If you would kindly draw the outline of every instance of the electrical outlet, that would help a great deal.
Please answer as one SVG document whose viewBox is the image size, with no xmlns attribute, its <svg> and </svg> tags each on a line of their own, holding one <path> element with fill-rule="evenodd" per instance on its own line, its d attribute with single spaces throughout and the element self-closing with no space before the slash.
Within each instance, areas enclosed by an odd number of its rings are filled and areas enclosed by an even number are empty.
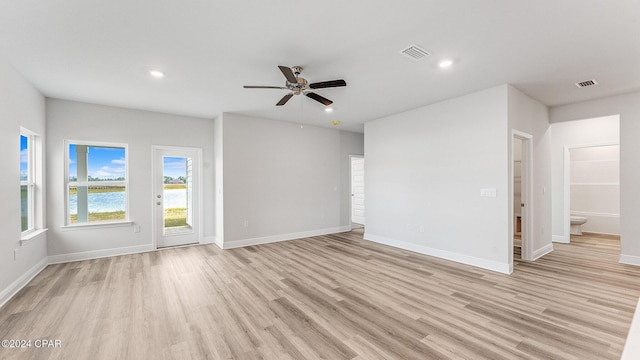
<svg viewBox="0 0 640 360">
<path fill-rule="evenodd" d="M 17 248 L 15 249 L 14 250 L 14 261 L 17 261 L 18 259 L 19 249 Z"/>
<path fill-rule="evenodd" d="M 140 225 L 134 225 L 133 228 L 133 232 L 136 233 L 140 233 L 141 230 Z"/>
<path fill-rule="evenodd" d="M 244 226 L 245 228 L 249 227 L 249 221 L 247 220 L 244 221 Z"/>
</svg>

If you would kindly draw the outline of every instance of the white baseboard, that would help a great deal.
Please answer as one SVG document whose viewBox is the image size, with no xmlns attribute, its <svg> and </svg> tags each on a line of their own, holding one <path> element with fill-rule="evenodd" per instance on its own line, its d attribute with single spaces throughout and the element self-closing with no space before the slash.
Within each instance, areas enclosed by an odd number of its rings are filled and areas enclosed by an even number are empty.
<svg viewBox="0 0 640 360">
<path fill-rule="evenodd" d="M 552 235 L 552 242 L 563 243 L 569 243 L 569 242 L 566 238 L 565 240 L 565 236 L 559 235 Z"/>
<path fill-rule="evenodd" d="M 282 234 L 270 236 L 225 242 L 221 244 L 217 243 L 222 249 L 229 249 L 264 244 L 276 242 L 285 241 L 309 237 L 318 236 L 342 232 L 350 231 L 351 229 L 350 225 L 345 226 L 322 229 L 300 232 L 296 233 Z"/>
<path fill-rule="evenodd" d="M 627 255 L 621 254 L 619 260 L 620 263 L 631 265 L 640 266 L 640 256 Z"/>
<path fill-rule="evenodd" d="M 0 308 L 12 298 L 24 287 L 36 276 L 43 270 L 47 267 L 48 261 L 47 257 L 45 257 L 41 260 L 19 278 L 10 285 L 5 289 L 0 292 Z"/>
<path fill-rule="evenodd" d="M 620 233 L 609 233 L 603 232 L 589 231 L 582 229 L 584 235 L 585 234 L 595 234 L 599 235 L 616 236 L 620 236 Z"/>
<path fill-rule="evenodd" d="M 90 251 L 48 256 L 49 264 L 54 264 L 94 259 L 115 256 L 154 251 L 154 247 L 151 243 L 147 245 L 143 245 L 110 249 Z"/>
<path fill-rule="evenodd" d="M 216 237 L 214 236 L 205 236 L 200 243 L 201 244 L 215 244 L 216 242 Z"/>
<path fill-rule="evenodd" d="M 547 245 L 542 247 L 542 248 L 535 250 L 533 253 L 532 261 L 534 261 L 540 258 L 545 255 L 550 253 L 554 250 L 553 245 L 554 244 L 547 244 Z"/>
<path fill-rule="evenodd" d="M 367 233 L 365 228 L 364 240 L 367 240 L 407 250 L 448 260 L 473 266 L 481 268 L 506 274 L 510 274 L 512 272 L 508 263 L 503 263 L 462 254 L 433 248 L 412 243 L 387 238 L 373 234 Z"/>
</svg>

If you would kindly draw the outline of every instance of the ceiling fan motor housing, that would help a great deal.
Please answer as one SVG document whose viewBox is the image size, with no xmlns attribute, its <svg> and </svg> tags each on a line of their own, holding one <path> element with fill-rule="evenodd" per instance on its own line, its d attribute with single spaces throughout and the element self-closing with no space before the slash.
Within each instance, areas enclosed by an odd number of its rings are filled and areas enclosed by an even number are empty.
<svg viewBox="0 0 640 360">
<path fill-rule="evenodd" d="M 297 83 L 291 83 L 287 81 L 286 83 L 286 87 L 290 89 L 293 93 L 297 95 L 301 94 L 304 90 L 307 90 L 308 86 L 308 82 L 306 79 L 297 76 Z"/>
</svg>

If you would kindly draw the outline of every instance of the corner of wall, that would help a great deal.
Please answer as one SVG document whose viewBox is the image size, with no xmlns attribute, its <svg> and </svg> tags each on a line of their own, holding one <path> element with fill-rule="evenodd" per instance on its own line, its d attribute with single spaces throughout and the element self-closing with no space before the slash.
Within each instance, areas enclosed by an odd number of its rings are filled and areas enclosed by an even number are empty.
<svg viewBox="0 0 640 360">
<path fill-rule="evenodd" d="M 48 266 L 48 261 L 47 257 L 44 257 L 30 269 L 17 279 L 6 288 L 0 291 L 0 308 L 3 306 L 12 298 L 34 278 Z"/>
<path fill-rule="evenodd" d="M 45 267 L 47 263 L 47 235 L 39 235 L 28 243 L 21 241 L 20 225 L 20 195 L 15 190 L 19 183 L 19 171 L 16 160 L 20 157 L 20 150 L 17 146 L 21 127 L 37 133 L 43 145 L 46 141 L 46 130 L 45 99 L 38 89 L 26 79 L 10 64 L 0 58 L 0 96 L 3 100 L 0 104 L 0 141 L 4 146 L 5 154 L 0 160 L 0 165 L 4 171 L 0 181 L 0 198 L 4 199 L 0 212 L 0 265 L 0 304 L 4 304 Z M 46 169 L 46 157 L 43 150 L 43 156 L 40 158 L 42 169 Z M 42 218 L 46 212 L 43 211 L 35 217 L 42 219 L 42 227 L 46 226 L 46 221 Z M 45 182 L 43 180 L 41 199 L 44 199 Z M 38 214 L 42 209 L 37 209 Z"/>
</svg>

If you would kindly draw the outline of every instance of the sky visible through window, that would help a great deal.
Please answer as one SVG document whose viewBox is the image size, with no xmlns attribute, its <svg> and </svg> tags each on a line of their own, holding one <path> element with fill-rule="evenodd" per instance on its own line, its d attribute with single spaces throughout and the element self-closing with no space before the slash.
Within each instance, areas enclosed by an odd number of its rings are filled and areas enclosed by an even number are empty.
<svg viewBox="0 0 640 360">
<path fill-rule="evenodd" d="M 96 179 L 105 180 L 109 180 L 124 179 L 126 175 L 125 149 L 117 147 L 108 147 L 88 146 L 88 176 Z M 69 144 L 69 175 L 70 179 L 77 179 L 77 163 L 76 144 Z"/>
<path fill-rule="evenodd" d="M 21 134 L 20 139 L 20 181 L 28 181 L 28 137 Z"/>
<path fill-rule="evenodd" d="M 164 176 L 168 176 L 177 180 L 180 176 L 185 177 L 186 175 L 186 158 L 182 157 L 164 157 Z"/>
</svg>

